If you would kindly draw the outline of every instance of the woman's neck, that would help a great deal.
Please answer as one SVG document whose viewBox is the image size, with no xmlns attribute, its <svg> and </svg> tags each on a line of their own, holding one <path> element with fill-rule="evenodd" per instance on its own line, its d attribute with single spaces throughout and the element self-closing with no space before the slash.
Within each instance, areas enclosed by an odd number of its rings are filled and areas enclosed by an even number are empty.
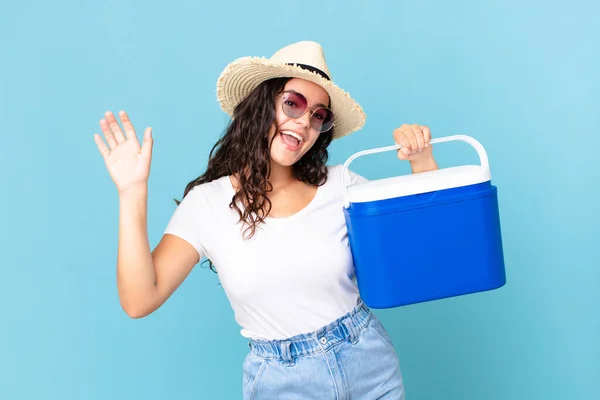
<svg viewBox="0 0 600 400">
<path fill-rule="evenodd" d="M 294 183 L 298 182 L 298 180 L 295 176 L 292 167 L 285 167 L 275 163 L 272 163 L 271 166 L 270 177 L 269 175 L 268 180 L 272 186 L 273 190 L 276 190 L 287 186 Z M 239 188 L 239 174 L 235 174 L 230 177 L 230 179 L 235 189 L 238 190 Z M 248 169 L 245 173 L 251 173 Z"/>
<path fill-rule="evenodd" d="M 275 190 L 281 187 L 286 186 L 297 181 L 297 179 L 294 174 L 292 166 L 287 167 L 271 162 L 271 168 L 270 175 L 268 179 L 271 184 Z"/>
</svg>

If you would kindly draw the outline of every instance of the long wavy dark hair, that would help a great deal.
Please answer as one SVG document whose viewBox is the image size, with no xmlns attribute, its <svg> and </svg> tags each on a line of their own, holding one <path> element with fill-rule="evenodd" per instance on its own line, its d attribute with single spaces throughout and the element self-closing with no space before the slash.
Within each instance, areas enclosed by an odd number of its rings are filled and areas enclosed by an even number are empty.
<svg viewBox="0 0 600 400">
<path fill-rule="evenodd" d="M 240 220 L 245 226 L 243 233 L 245 238 L 249 239 L 254 235 L 257 225 L 263 222 L 271 210 L 271 203 L 267 195 L 272 189 L 269 179 L 271 166 L 269 132 L 274 123 L 277 130 L 275 102 L 277 97 L 291 78 L 274 78 L 264 82 L 255 89 L 234 109 L 233 116 L 224 133 L 211 150 L 206 172 L 186 185 L 184 192 L 184 197 L 196 186 L 226 176 L 233 175 L 238 178 L 239 188 L 228 206 L 237 211 Z M 326 165 L 329 155 L 327 149 L 333 138 L 334 128 L 320 135 L 314 144 L 292 168 L 296 179 L 311 185 L 323 185 L 327 179 Z M 242 208 L 237 204 L 243 204 Z"/>
</svg>

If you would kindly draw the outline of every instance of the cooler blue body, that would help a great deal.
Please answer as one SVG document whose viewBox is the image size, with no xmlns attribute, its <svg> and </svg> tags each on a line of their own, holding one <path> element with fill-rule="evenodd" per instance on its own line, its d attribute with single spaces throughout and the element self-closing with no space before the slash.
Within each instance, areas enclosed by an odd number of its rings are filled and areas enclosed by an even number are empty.
<svg viewBox="0 0 600 400">
<path fill-rule="evenodd" d="M 351 249 L 355 265 L 358 285 L 363 301 L 372 308 L 388 308 L 496 289 L 504 285 L 506 281 L 497 193 L 497 188 L 489 181 L 472 185 L 433 192 L 362 203 L 352 203 L 344 210 Z"/>
</svg>

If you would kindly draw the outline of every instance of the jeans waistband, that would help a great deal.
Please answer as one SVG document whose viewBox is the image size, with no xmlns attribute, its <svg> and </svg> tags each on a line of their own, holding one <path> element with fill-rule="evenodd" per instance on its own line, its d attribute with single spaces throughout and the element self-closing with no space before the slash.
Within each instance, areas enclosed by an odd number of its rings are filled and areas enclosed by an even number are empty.
<svg viewBox="0 0 600 400">
<path fill-rule="evenodd" d="M 250 347 L 252 352 L 260 357 L 292 363 L 295 359 L 326 351 L 337 344 L 346 341 L 357 342 L 359 334 L 368 324 L 372 316 L 371 312 L 367 306 L 359 299 L 358 303 L 350 312 L 331 323 L 313 332 L 302 334 L 283 340 L 264 340 L 250 339 Z"/>
</svg>

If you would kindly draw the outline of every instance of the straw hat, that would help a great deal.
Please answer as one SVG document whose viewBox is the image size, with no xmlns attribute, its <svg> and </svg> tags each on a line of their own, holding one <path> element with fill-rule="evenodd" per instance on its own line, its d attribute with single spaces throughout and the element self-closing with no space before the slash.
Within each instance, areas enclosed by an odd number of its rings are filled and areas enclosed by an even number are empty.
<svg viewBox="0 0 600 400">
<path fill-rule="evenodd" d="M 217 82 L 217 98 L 223 110 L 232 117 L 234 108 L 254 89 L 262 82 L 271 78 L 282 77 L 292 77 L 305 79 L 321 86 L 327 91 L 331 99 L 331 109 L 334 114 L 334 138 L 340 138 L 362 128 L 367 117 L 360 105 L 346 92 L 333 83 L 329 70 L 327 66 L 322 48 L 318 43 L 311 41 L 302 41 L 287 46 L 277 51 L 268 59 L 261 57 L 244 57 L 231 62 L 222 72 Z"/>
</svg>

